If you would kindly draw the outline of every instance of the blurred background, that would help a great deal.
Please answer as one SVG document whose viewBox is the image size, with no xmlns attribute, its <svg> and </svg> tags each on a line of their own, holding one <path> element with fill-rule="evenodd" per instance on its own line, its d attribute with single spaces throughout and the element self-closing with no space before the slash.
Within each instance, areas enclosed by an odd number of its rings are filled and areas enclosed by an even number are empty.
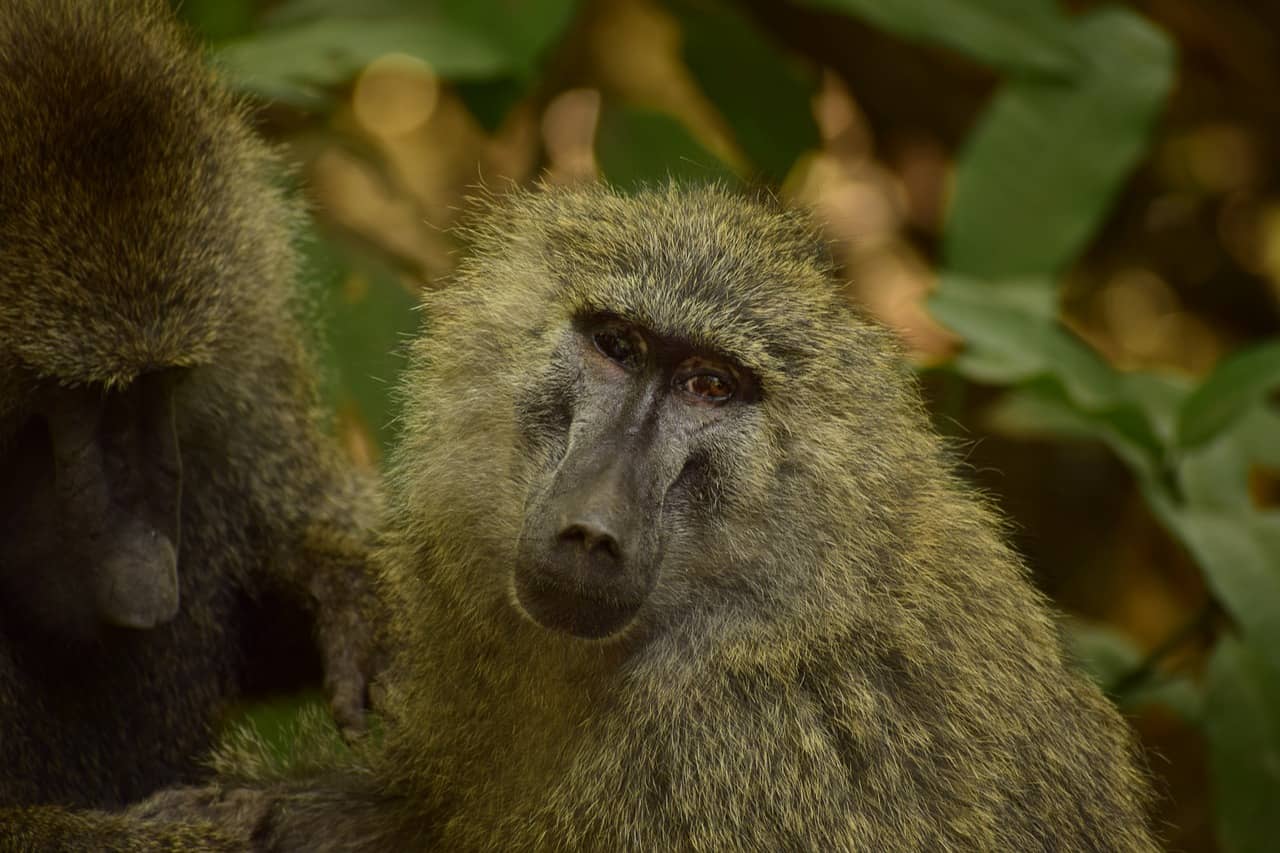
<svg viewBox="0 0 1280 853">
<path fill-rule="evenodd" d="M 1025 0 L 287 0 L 172 0 L 233 84 L 253 100 L 261 132 L 280 146 L 313 218 L 301 247 L 335 428 L 358 463 L 377 467 L 397 428 L 388 395 L 401 367 L 403 341 L 419 327 L 416 294 L 445 284 L 463 246 L 451 229 L 477 190 L 603 179 L 624 188 L 675 178 L 767 187 L 816 213 L 831 239 L 852 300 L 895 330 L 919 373 L 939 429 L 954 439 L 968 476 L 1002 506 L 1038 583 L 1065 613 L 1063 630 L 1081 664 L 1135 721 L 1160 791 L 1158 816 L 1172 850 L 1280 850 L 1280 168 L 1280 2 L 1144 0 L 1105 3 Z"/>
</svg>

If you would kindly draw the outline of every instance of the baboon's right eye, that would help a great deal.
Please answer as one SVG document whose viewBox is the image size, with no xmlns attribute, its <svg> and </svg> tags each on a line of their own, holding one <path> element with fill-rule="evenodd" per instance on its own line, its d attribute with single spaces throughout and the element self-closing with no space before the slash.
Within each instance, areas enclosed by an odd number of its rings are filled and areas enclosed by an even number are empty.
<svg viewBox="0 0 1280 853">
<path fill-rule="evenodd" d="M 643 339 L 633 330 L 621 325 L 611 325 L 593 332 L 592 339 L 595 347 L 606 357 L 629 370 L 633 370 L 639 367 L 645 353 L 645 345 Z"/>
</svg>

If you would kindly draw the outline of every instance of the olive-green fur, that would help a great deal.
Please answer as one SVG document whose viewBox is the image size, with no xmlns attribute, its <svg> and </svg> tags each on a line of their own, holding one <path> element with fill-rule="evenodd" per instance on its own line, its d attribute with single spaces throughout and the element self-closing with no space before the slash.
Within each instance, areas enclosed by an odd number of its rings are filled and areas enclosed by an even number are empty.
<svg viewBox="0 0 1280 853">
<path fill-rule="evenodd" d="M 452 286 L 426 299 L 428 326 L 403 385 L 405 438 L 394 459 L 384 580 L 395 612 L 395 656 L 384 741 L 308 779 L 274 773 L 249 753 L 228 758 L 218 787 L 161 794 L 146 814 L 211 818 L 232 833 L 272 850 L 697 850 L 1074 850 L 1154 851 L 1145 813 L 1148 791 L 1126 723 L 1096 688 L 1067 666 L 1050 612 L 1000 535 L 998 518 L 955 472 L 955 462 L 929 425 L 917 390 L 887 333 L 850 310 L 811 225 L 802 215 L 716 189 L 654 189 L 629 198 L 594 188 L 514 194 L 472 229 L 476 248 Z M 511 571 L 530 485 L 554 459 L 555 443 L 523 440 L 517 422 L 527 401 L 565 379 L 550 366 L 576 314 L 602 312 L 733 355 L 761 378 L 759 401 L 735 414 L 734 432 L 708 464 L 718 481 L 700 510 L 715 520 L 665 554 L 655 591 L 620 638 L 588 642 L 535 625 L 512 600 Z M 654 525 L 686 524 L 663 509 Z"/>
<path fill-rule="evenodd" d="M 371 643 L 369 556 L 373 490 L 324 431 L 295 288 L 291 236 L 300 217 L 280 191 L 276 159 L 251 133 L 242 107 L 229 96 L 159 0 L 4 0 L 0 5 L 0 460 L 32 413 L 34 394 L 67 386 L 120 389 L 147 372 L 178 367 L 188 371 L 176 394 L 176 428 L 182 455 L 181 543 L 178 553 L 180 609 L 175 619 L 149 631 L 111 630 L 85 647 L 64 647 L 20 632 L 0 607 L 0 803 L 117 807 L 163 786 L 194 780 L 229 703 L 244 692 L 250 670 L 271 649 L 250 645 L 250 635 L 318 651 L 336 710 L 352 724 L 360 712 Z M 281 635 L 250 633 L 278 623 Z M 21 537 L 23 530 L 0 529 L 2 537 Z"/>
<path fill-rule="evenodd" d="M 0 810 L 0 853 L 66 853 L 71 850 L 98 853 L 180 853 L 197 850 L 207 853 L 237 853 L 244 850 L 244 844 L 216 829 L 212 824 L 195 822 L 163 828 L 144 820 L 116 814 L 91 813 L 75 814 L 56 807 L 37 806 Z"/>
<path fill-rule="evenodd" d="M 288 290 L 271 284 L 288 279 L 293 259 L 285 250 L 294 216 L 271 185 L 273 165 L 267 151 L 253 139 L 238 106 L 203 64 L 159 2 L 6 0 L 0 23 L 0 151 L 5 189 L 0 198 L 0 326 L 5 332 L 5 358 L 65 383 L 127 384 L 134 376 L 156 367 L 206 365 L 220 358 L 242 323 L 284 315 Z"/>
<path fill-rule="evenodd" d="M 1094 686 L 1067 668 L 1051 616 L 989 510 L 959 477 L 888 334 L 851 311 L 806 218 L 714 189 L 667 189 L 630 199 L 591 189 L 515 197 L 478 229 L 479 250 L 455 287 L 428 301 L 431 334 L 419 342 L 405 389 L 407 439 L 394 460 L 394 545 L 386 567 L 399 606 L 399 697 L 392 744 L 407 787 L 428 792 L 450 816 L 441 829 L 444 848 L 730 849 L 919 850 L 1153 849 L 1144 816 L 1145 789 L 1125 722 Z M 761 400 L 713 465 L 721 481 L 716 523 L 685 553 L 667 555 L 655 594 L 623 641 L 595 645 L 549 632 L 520 617 L 507 600 L 508 567 L 533 465 L 513 438 L 513 413 L 573 313 L 601 310 L 736 356 L 761 377 Z"/>
</svg>

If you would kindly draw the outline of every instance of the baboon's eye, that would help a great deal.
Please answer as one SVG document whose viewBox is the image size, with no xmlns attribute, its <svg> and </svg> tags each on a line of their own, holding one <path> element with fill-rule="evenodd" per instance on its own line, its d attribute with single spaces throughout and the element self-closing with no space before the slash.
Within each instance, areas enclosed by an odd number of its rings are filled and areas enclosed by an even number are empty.
<svg viewBox="0 0 1280 853">
<path fill-rule="evenodd" d="M 726 371 L 713 368 L 695 362 L 684 366 L 687 368 L 677 373 L 673 384 L 683 392 L 705 403 L 722 403 L 732 398 L 736 392 L 737 384 L 733 376 Z"/>
<path fill-rule="evenodd" d="M 629 370 L 633 370 L 639 367 L 645 354 L 645 345 L 643 339 L 635 331 L 620 324 L 613 324 L 593 332 L 592 339 L 598 351 L 611 360 Z"/>
</svg>

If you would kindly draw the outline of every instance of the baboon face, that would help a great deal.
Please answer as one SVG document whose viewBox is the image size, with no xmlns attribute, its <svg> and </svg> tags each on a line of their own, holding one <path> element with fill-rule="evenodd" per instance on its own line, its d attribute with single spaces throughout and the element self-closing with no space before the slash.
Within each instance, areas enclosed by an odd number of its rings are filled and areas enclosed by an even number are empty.
<svg viewBox="0 0 1280 853">
<path fill-rule="evenodd" d="M 519 606 L 540 625 L 586 638 L 604 638 L 622 631 L 637 615 L 663 570 L 664 554 L 676 539 L 697 536 L 699 507 L 711 480 L 715 445 L 759 398 L 759 383 L 752 370 L 726 355 L 606 312 L 575 317 L 555 355 L 556 367 L 533 396 L 522 418 L 561 451 L 535 480 L 528 502 L 514 572 L 514 587 Z"/>
<path fill-rule="evenodd" d="M 858 419 L 874 419 L 883 402 L 860 403 L 847 394 L 848 376 L 881 370 L 858 353 L 880 351 L 855 343 L 862 331 L 834 280 L 819 237 L 805 217 L 714 188 L 685 192 L 673 188 L 627 197 L 591 190 L 523 194 L 490 210 L 473 235 L 478 249 L 459 271 L 459 282 L 426 297 L 430 331 L 415 344 L 413 366 L 406 376 L 405 431 L 392 478 L 404 546 L 415 549 L 406 589 L 432 597 L 444 592 L 467 612 L 484 613 L 498 595 L 524 617 L 563 636 L 645 643 L 742 609 L 760 613 L 764 601 L 788 603 L 829 531 L 814 507 L 847 514 L 856 499 L 848 494 L 821 496 L 826 472 L 858 461 L 843 452 Z M 884 397 L 881 384 L 870 379 L 871 397 Z"/>
<path fill-rule="evenodd" d="M 154 627 L 175 617 L 179 604 L 177 569 L 180 532 L 181 466 L 173 395 L 182 371 L 174 370 L 145 374 L 123 388 L 63 387 L 52 381 L 36 382 L 30 395 L 28 415 L 0 452 L 0 513 L 8 529 L 0 539 L 0 591 L 18 612 L 12 617 L 70 639 L 94 637 L 103 625 L 138 629 Z"/>
</svg>

